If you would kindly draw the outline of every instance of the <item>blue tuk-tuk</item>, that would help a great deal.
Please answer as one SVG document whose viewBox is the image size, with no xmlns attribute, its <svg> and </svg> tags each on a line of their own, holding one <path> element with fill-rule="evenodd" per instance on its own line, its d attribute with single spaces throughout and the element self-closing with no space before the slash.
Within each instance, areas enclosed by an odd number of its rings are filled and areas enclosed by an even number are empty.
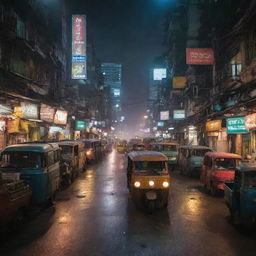
<svg viewBox="0 0 256 256">
<path fill-rule="evenodd" d="M 235 224 L 239 224 L 241 223 L 247 227 L 252 227 L 256 222 L 256 166 L 252 167 L 243 165 L 238 169 L 236 170 L 234 183 L 226 183 L 224 187 L 225 197 L 225 201 L 230 211 L 232 223 Z"/>
<path fill-rule="evenodd" d="M 38 204 L 46 202 L 47 200 L 51 201 L 56 191 L 59 187 L 60 179 L 60 149 L 57 143 L 27 143 L 25 144 L 20 144 L 9 146 L 4 149 L 1 154 L 1 170 L 2 179 L 7 180 L 13 181 L 18 180 L 23 180 L 27 181 L 30 186 L 32 190 L 32 204 Z"/>
</svg>

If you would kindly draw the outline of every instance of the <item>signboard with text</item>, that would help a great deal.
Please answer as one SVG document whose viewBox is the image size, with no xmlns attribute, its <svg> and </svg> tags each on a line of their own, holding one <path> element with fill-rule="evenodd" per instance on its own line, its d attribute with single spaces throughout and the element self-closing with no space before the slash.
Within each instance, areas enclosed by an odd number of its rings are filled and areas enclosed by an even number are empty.
<svg viewBox="0 0 256 256">
<path fill-rule="evenodd" d="M 67 122 L 67 120 L 68 112 L 63 110 L 57 110 L 55 114 L 54 121 L 55 124 L 65 125 Z"/>
<path fill-rule="evenodd" d="M 84 15 L 73 15 L 72 18 L 72 79 L 87 79 L 86 50 L 86 16 Z"/>
<path fill-rule="evenodd" d="M 214 53 L 213 49 L 209 48 L 187 48 L 186 51 L 186 64 L 193 65 L 213 65 L 214 63 Z"/>
<path fill-rule="evenodd" d="M 161 111 L 160 114 L 160 120 L 163 121 L 169 120 L 169 111 Z"/>
<path fill-rule="evenodd" d="M 234 118 L 228 118 L 226 119 L 227 125 L 227 133 L 230 134 L 245 133 L 249 132 L 248 131 L 245 126 L 245 118 L 243 117 L 238 117 Z"/>
<path fill-rule="evenodd" d="M 245 125 L 246 129 L 250 130 L 252 129 L 256 129 L 256 113 L 248 115 L 245 117 Z"/>
<path fill-rule="evenodd" d="M 174 110 L 173 113 L 173 119 L 176 120 L 181 120 L 185 119 L 185 110 Z"/>
<path fill-rule="evenodd" d="M 38 106 L 35 104 L 25 102 L 21 102 L 21 109 L 23 114 L 25 118 L 30 119 L 38 119 Z"/>
<path fill-rule="evenodd" d="M 186 87 L 187 80 L 186 77 L 182 76 L 176 76 L 178 77 L 173 77 L 172 86 L 172 88 L 177 89 L 182 89 Z"/>
<path fill-rule="evenodd" d="M 222 121 L 220 120 L 213 120 L 206 122 L 205 127 L 205 131 L 208 132 L 214 132 L 221 131 L 222 127 Z"/>
<path fill-rule="evenodd" d="M 45 104 L 41 104 L 40 113 L 40 118 L 42 121 L 49 122 L 53 122 L 54 120 L 55 109 L 54 108 L 50 106 Z"/>
<path fill-rule="evenodd" d="M 75 130 L 79 130 L 80 131 L 85 129 L 86 127 L 86 122 L 84 121 L 78 120 L 77 122 L 76 120 L 75 129 Z"/>
</svg>

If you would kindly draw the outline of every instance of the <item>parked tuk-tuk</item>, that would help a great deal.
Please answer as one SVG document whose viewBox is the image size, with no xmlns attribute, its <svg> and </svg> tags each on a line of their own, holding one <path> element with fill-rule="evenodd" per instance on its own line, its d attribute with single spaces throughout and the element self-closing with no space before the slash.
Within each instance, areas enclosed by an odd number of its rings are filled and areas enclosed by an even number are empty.
<svg viewBox="0 0 256 256">
<path fill-rule="evenodd" d="M 32 190 L 32 203 L 37 204 L 43 203 L 47 201 L 52 202 L 52 200 L 56 191 L 59 187 L 60 181 L 60 149 L 57 143 L 26 143 L 20 144 L 9 146 L 4 149 L 1 154 L 1 166 L 0 170 L 2 173 L 2 180 L 23 180 L 27 181 L 30 186 Z"/>
<path fill-rule="evenodd" d="M 219 192 L 224 190 L 224 183 L 229 183 L 233 182 L 235 169 L 238 167 L 242 159 L 240 155 L 228 153 L 216 152 L 209 152 L 205 154 L 203 164 L 201 171 L 200 179 L 203 184 L 208 191 L 210 191 L 212 196 L 215 196 Z"/>
<path fill-rule="evenodd" d="M 140 143 L 133 144 L 132 149 L 132 151 L 145 151 L 146 150 L 145 147 L 144 143 L 140 142 Z"/>
<path fill-rule="evenodd" d="M 182 175 L 192 176 L 196 176 L 199 177 L 203 163 L 203 159 L 205 154 L 212 151 L 209 147 L 201 146 L 180 146 L 178 152 L 178 167 Z"/>
<path fill-rule="evenodd" d="M 162 153 L 168 157 L 168 164 L 173 168 L 177 165 L 177 161 L 178 149 L 179 144 L 175 142 L 157 142 L 150 144 L 150 150 L 157 151 L 161 152 Z"/>
<path fill-rule="evenodd" d="M 160 152 L 151 151 L 135 152 L 135 151 L 128 154 L 127 181 L 127 185 L 131 193 L 133 199 L 138 206 L 143 205 L 151 212 L 156 208 L 163 207 L 167 206 L 168 202 L 169 191 L 170 183 L 170 177 L 168 171 L 168 158 Z"/>
<path fill-rule="evenodd" d="M 59 147 L 60 145 L 61 151 L 61 157 L 65 163 L 67 163 L 70 168 L 66 168 L 67 171 L 65 171 L 61 173 L 63 178 L 66 178 L 71 181 L 75 179 L 74 178 L 78 176 L 79 172 L 85 170 L 86 166 L 86 159 L 84 146 L 82 142 L 74 141 L 62 141 L 58 142 Z"/>
<path fill-rule="evenodd" d="M 256 219 L 256 166 L 251 167 L 251 166 L 242 165 L 241 167 L 236 169 L 234 183 L 226 183 L 224 187 L 224 195 L 225 201 L 230 211 L 232 223 L 235 224 L 242 224 L 249 228 L 255 227 Z"/>
<path fill-rule="evenodd" d="M 12 181 L 8 182 L 0 179 L 0 227 L 7 227 L 10 223 L 14 228 L 20 226 L 24 222 L 25 218 L 25 214 L 30 202 L 31 196 L 31 190 L 28 184 L 24 181 Z"/>
<path fill-rule="evenodd" d="M 82 142 L 84 146 L 86 158 L 87 163 L 88 162 L 95 162 L 99 161 L 102 157 L 102 149 L 100 140 L 96 139 L 79 139 L 78 141 Z"/>
</svg>

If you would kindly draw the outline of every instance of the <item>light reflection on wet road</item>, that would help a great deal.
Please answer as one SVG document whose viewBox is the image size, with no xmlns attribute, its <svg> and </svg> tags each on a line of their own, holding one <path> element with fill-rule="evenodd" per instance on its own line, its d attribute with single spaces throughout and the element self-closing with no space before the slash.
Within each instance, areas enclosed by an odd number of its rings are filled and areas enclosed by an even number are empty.
<svg viewBox="0 0 256 256">
<path fill-rule="evenodd" d="M 44 211 L 28 223 L 23 231 L 1 243 L 0 255 L 43 256 L 61 255 L 70 256 L 146 255 L 175 255 L 188 256 L 193 255 L 234 256 L 238 255 L 249 256 L 256 256 L 256 236 L 239 231 L 228 222 L 228 212 L 222 198 L 213 198 L 202 192 L 198 180 L 181 177 L 176 173 L 172 174 L 173 178 L 168 210 L 163 210 L 151 215 L 147 214 L 136 209 L 129 196 L 126 186 L 126 164 L 123 156 L 113 152 L 104 159 L 102 163 L 89 167 L 87 171 L 79 177 L 71 187 L 57 195 L 57 201 L 55 207 Z"/>
</svg>

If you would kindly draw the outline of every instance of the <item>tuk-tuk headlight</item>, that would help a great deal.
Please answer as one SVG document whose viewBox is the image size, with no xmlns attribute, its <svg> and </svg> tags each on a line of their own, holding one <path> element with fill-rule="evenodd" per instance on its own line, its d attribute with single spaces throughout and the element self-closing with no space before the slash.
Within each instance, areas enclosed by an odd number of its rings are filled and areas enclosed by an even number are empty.
<svg viewBox="0 0 256 256">
<path fill-rule="evenodd" d="M 138 188 L 139 186 L 140 188 L 141 183 L 139 181 L 135 181 L 137 182 L 134 182 L 134 186 Z"/>
<path fill-rule="evenodd" d="M 165 181 L 166 182 L 162 182 L 164 183 L 162 184 L 164 188 L 170 187 L 169 186 L 169 182 Z"/>
<path fill-rule="evenodd" d="M 149 186 L 154 186 L 155 182 L 152 180 L 149 181 Z"/>
<path fill-rule="evenodd" d="M 87 151 L 86 154 L 87 156 L 91 155 L 91 151 Z"/>
</svg>

